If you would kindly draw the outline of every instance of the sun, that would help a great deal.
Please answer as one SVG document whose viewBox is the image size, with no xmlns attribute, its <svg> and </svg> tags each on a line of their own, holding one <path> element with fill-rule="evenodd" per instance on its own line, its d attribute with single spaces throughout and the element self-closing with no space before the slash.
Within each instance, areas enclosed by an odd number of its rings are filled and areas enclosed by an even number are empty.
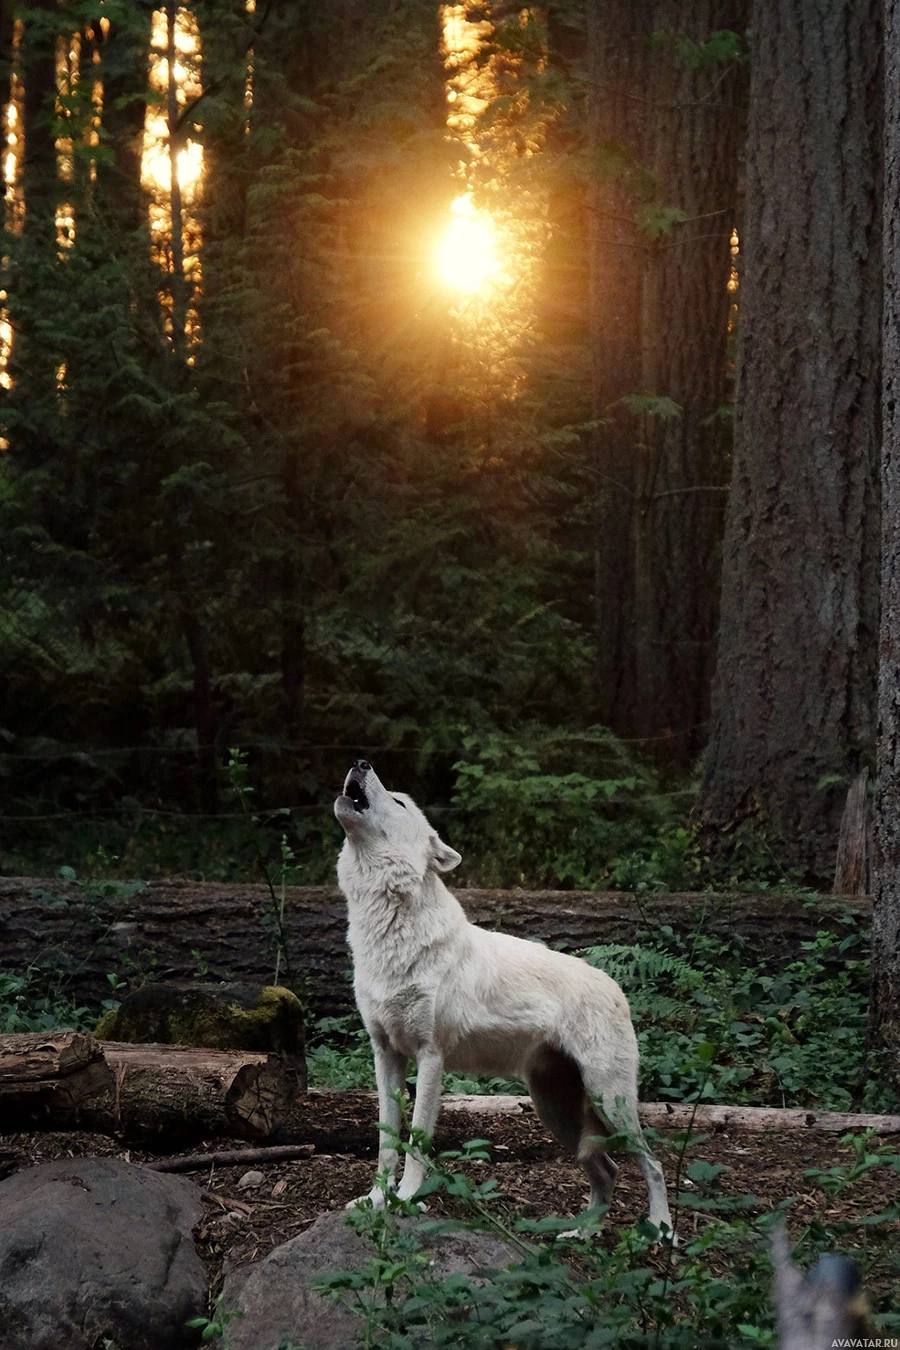
<svg viewBox="0 0 900 1350">
<path fill-rule="evenodd" d="M 498 266 L 495 254 L 495 229 L 490 217 L 475 208 L 470 195 L 466 194 L 456 198 L 451 207 L 452 218 L 438 250 L 438 269 L 445 283 L 457 289 L 470 293 L 476 292 L 491 278 L 497 274 Z"/>
</svg>

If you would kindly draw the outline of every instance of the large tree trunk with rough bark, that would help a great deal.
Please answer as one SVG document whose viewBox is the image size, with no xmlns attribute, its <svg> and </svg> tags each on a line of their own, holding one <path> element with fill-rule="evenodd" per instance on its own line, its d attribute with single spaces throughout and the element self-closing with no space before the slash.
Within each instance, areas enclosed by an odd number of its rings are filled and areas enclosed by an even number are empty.
<svg viewBox="0 0 900 1350">
<path fill-rule="evenodd" d="M 754 13 L 741 300 L 735 461 L 724 548 L 721 628 L 712 731 L 700 804 L 702 817 L 717 833 L 753 816 L 781 855 L 824 877 L 832 871 L 847 783 L 873 755 L 877 613 L 881 174 L 881 17 L 877 0 L 823 6 L 816 0 L 774 0 L 757 4 Z"/>
<path fill-rule="evenodd" d="M 728 290 L 731 234 L 737 220 L 739 152 L 744 117 L 742 69 L 737 63 L 691 58 L 716 31 L 744 31 L 745 0 L 657 0 L 653 6 L 593 4 L 588 8 L 589 135 L 593 169 L 589 189 L 590 326 L 592 359 L 594 540 L 594 615 L 598 715 L 620 732 L 661 739 L 682 760 L 697 753 L 707 719 L 712 645 L 717 616 L 719 552 L 729 442 L 719 413 L 727 399 Z M 682 414 L 671 421 L 627 409 L 618 400 L 639 393 L 674 400 Z"/>
<path fill-rule="evenodd" d="M 61 974 L 74 997 L 98 1002 L 109 994 L 108 973 L 113 970 L 135 987 L 146 979 L 188 981 L 202 969 L 202 979 L 269 984 L 274 971 L 273 937 L 267 922 L 271 901 L 265 887 L 165 880 L 151 883 L 130 898 L 91 897 L 64 883 L 0 877 L 0 948 L 3 964 L 22 971 L 32 966 Z M 456 892 L 471 921 L 570 951 L 602 943 L 634 941 L 636 931 L 670 924 L 677 932 L 691 933 L 702 923 L 704 931 L 728 940 L 740 933 L 756 958 L 778 965 L 797 957 L 802 941 L 812 939 L 818 929 L 845 933 L 848 913 L 867 925 L 872 910 L 868 898 L 820 898 L 812 908 L 804 897 L 736 894 L 631 895 L 624 893 L 460 890 Z M 316 1015 L 347 1013 L 354 1006 L 346 941 L 346 906 L 338 889 L 330 887 L 302 887 L 287 890 L 284 920 L 285 938 L 295 970 L 306 972 L 310 1006 Z"/>
<path fill-rule="evenodd" d="M 885 0 L 885 93 L 884 294 L 881 637 L 880 642 L 878 779 L 873 876 L 874 902 L 872 948 L 871 1040 L 889 1051 L 894 1077 L 900 1089 L 900 222 L 897 215 L 900 180 L 900 0 Z"/>
<path fill-rule="evenodd" d="M 666 738 L 670 752 L 680 761 L 693 760 L 706 741 L 718 614 L 722 536 L 732 437 L 727 417 L 730 388 L 727 354 L 730 303 L 731 239 L 739 211 L 739 176 L 746 118 L 746 67 L 737 61 L 696 61 L 667 45 L 658 56 L 655 95 L 661 102 L 650 163 L 658 202 L 687 216 L 648 247 L 645 266 L 644 347 L 646 353 L 643 389 L 672 399 L 682 409 L 680 416 L 649 425 L 640 498 L 635 504 L 636 558 L 643 559 L 645 600 L 637 610 L 644 640 L 637 646 L 642 736 Z M 748 0 L 659 0 L 655 27 L 701 47 L 715 33 L 729 30 L 744 38 Z"/>
</svg>

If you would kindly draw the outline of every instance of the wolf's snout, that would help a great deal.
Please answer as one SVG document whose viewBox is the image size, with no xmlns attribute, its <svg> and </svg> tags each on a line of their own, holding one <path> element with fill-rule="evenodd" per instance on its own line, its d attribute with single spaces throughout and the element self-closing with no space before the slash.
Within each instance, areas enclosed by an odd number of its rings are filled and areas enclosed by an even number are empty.
<svg viewBox="0 0 900 1350">
<path fill-rule="evenodd" d="M 344 793 L 351 801 L 355 810 L 359 812 L 365 811 L 370 805 L 364 786 L 367 773 L 371 770 L 371 766 L 364 760 L 357 760 L 349 771 L 344 786 Z"/>
</svg>

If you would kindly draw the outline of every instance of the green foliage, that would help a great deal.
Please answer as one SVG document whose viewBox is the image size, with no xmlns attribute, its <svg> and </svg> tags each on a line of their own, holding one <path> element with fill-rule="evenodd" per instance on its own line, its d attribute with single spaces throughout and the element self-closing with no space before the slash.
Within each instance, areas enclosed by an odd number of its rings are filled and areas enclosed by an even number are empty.
<svg viewBox="0 0 900 1350">
<path fill-rule="evenodd" d="M 770 1234 L 794 1202 L 788 1196 L 774 1213 L 748 1218 L 754 1197 L 726 1195 L 720 1185 L 721 1167 L 696 1156 L 685 1167 L 692 1186 L 678 1195 L 679 1207 L 695 1210 L 699 1220 L 680 1248 L 659 1250 L 657 1232 L 644 1222 L 600 1243 L 597 1216 L 582 1218 L 573 1237 L 571 1219 L 528 1220 L 510 1215 L 492 1182 L 475 1182 L 465 1173 L 468 1160 L 485 1157 L 484 1141 L 474 1141 L 461 1151 L 437 1155 L 419 1195 L 443 1193 L 466 1218 L 397 1222 L 416 1210 L 388 1193 L 383 1211 L 366 1206 L 351 1212 L 347 1223 L 372 1243 L 372 1256 L 360 1269 L 319 1277 L 315 1287 L 339 1300 L 359 1318 L 358 1346 L 405 1350 L 414 1342 L 438 1346 L 517 1347 L 521 1350 L 571 1350 L 609 1346 L 638 1350 L 714 1350 L 776 1344 L 771 1299 Z M 848 1238 L 853 1221 L 834 1222 L 829 1216 L 830 1197 L 839 1191 L 849 1195 L 859 1178 L 876 1169 L 900 1170 L 900 1155 L 874 1144 L 870 1136 L 849 1136 L 840 1142 L 854 1147 L 852 1163 L 810 1175 L 811 1184 L 823 1187 L 824 1200 L 795 1243 L 800 1261 L 810 1264 L 819 1252 L 849 1247 L 865 1273 L 879 1265 L 900 1274 L 900 1261 L 891 1235 L 898 1207 L 888 1206 L 865 1224 L 865 1247 Z M 509 1264 L 477 1278 L 437 1275 L 427 1249 L 430 1237 L 463 1229 L 484 1231 L 506 1243 L 514 1255 Z M 876 1315 L 883 1333 L 897 1326 L 885 1300 Z M 678 1145 L 682 1158 L 702 1146 L 702 1137 L 683 1136 Z"/>
<path fill-rule="evenodd" d="M 705 41 L 696 42 L 682 34 L 659 30 L 653 37 L 654 45 L 673 49 L 678 59 L 689 69 L 699 69 L 717 64 L 734 62 L 743 59 L 745 47 L 741 36 L 733 30 L 724 29 L 713 31 Z"/>
<path fill-rule="evenodd" d="M 323 1018 L 318 1020 L 311 1034 L 307 1038 L 305 1051 L 309 1086 L 335 1089 L 354 1088 L 372 1089 L 375 1085 L 373 1060 L 369 1037 L 355 1015 L 339 1018 Z"/>
<path fill-rule="evenodd" d="M 635 214 L 636 223 L 643 234 L 652 241 L 658 241 L 671 234 L 675 225 L 683 223 L 689 219 L 685 209 L 675 206 L 664 206 L 657 203 L 648 203 L 640 205 Z"/>
<path fill-rule="evenodd" d="M 600 883 L 610 859 L 623 849 L 634 846 L 665 819 L 671 803 L 659 796 L 657 778 L 616 738 L 603 727 L 591 727 L 576 733 L 532 724 L 512 734 L 465 734 L 461 742 L 467 756 L 454 765 L 455 779 L 451 801 L 452 840 L 463 854 L 465 874 L 472 865 L 484 884 L 593 887 Z"/>
<path fill-rule="evenodd" d="M 20 1033 L 70 1028 L 77 1029 L 90 1023 L 92 1019 L 88 1007 L 79 1004 L 60 990 L 49 988 L 43 972 L 32 968 L 21 974 L 0 968 L 0 1033 Z"/>
<path fill-rule="evenodd" d="M 687 940 L 665 927 L 635 946 L 594 946 L 583 955 L 618 980 L 628 996 L 641 1052 L 641 1095 L 646 1099 L 726 1101 L 735 1104 L 772 1105 L 837 1110 L 890 1110 L 895 1106 L 885 1063 L 867 1048 L 869 965 L 867 957 L 868 935 L 855 928 L 848 917 L 848 933 L 842 938 L 821 931 L 813 941 L 802 944 L 803 956 L 777 971 L 752 961 L 746 942 L 737 935 L 728 946 L 698 930 Z M 711 1063 L 697 1064 L 701 1046 L 713 1048 Z"/>
<path fill-rule="evenodd" d="M 230 1321 L 243 1315 L 242 1311 L 223 1308 L 221 1297 L 215 1301 L 211 1316 L 199 1316 L 188 1320 L 185 1325 L 189 1328 L 200 1332 L 200 1341 L 205 1343 L 220 1340 L 223 1336 Z"/>
</svg>

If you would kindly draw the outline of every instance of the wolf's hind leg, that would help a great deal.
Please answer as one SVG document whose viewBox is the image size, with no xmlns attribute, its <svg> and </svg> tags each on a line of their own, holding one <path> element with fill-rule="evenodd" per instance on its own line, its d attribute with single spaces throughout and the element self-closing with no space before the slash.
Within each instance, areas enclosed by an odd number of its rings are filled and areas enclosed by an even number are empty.
<svg viewBox="0 0 900 1350">
<path fill-rule="evenodd" d="M 594 1109 L 586 1092 L 578 1065 L 569 1055 L 545 1045 L 534 1056 L 527 1072 L 527 1082 L 538 1116 L 559 1141 L 578 1161 L 586 1173 L 590 1184 L 590 1208 L 598 1208 L 609 1204 L 615 1184 L 618 1169 L 610 1156 L 604 1152 L 597 1138 L 612 1132 Z"/>
<path fill-rule="evenodd" d="M 648 1189 L 650 1221 L 659 1229 L 663 1224 L 673 1235 L 673 1226 L 669 1208 L 664 1174 L 661 1166 L 644 1139 L 639 1122 L 636 1084 L 622 1083 L 603 1090 L 602 1105 L 598 1100 L 598 1107 L 607 1123 L 606 1130 L 627 1135 Z"/>
</svg>

